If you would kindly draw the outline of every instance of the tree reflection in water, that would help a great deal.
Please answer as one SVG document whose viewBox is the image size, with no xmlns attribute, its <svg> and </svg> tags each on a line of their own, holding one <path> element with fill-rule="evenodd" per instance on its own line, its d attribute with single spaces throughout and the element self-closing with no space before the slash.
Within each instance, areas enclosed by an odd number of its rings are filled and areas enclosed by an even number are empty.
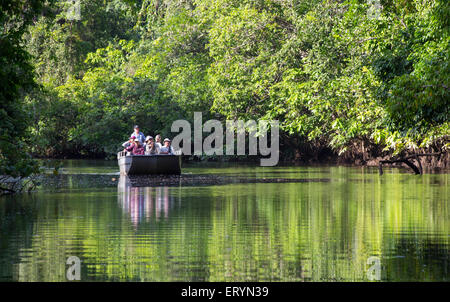
<svg viewBox="0 0 450 302">
<path fill-rule="evenodd" d="M 174 203 L 174 197 L 169 192 L 169 187 L 141 187 L 134 184 L 128 176 L 121 176 L 118 185 L 118 201 L 124 212 L 129 215 L 134 226 L 137 227 L 139 223 L 143 221 L 143 219 L 148 222 L 154 219 L 157 221 L 161 219 L 168 219 L 170 209 Z"/>
</svg>

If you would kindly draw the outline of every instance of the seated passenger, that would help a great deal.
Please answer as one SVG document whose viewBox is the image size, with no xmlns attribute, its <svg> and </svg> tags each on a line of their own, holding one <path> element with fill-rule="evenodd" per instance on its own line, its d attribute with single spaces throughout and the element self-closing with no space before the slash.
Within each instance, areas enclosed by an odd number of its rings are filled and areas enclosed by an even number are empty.
<svg viewBox="0 0 450 302">
<path fill-rule="evenodd" d="M 131 137 L 130 137 L 129 141 L 126 142 L 122 145 L 125 147 L 123 151 L 123 152 L 127 152 L 127 155 L 131 155 L 133 149 L 135 145 L 135 139 L 137 139 L 133 136 Z"/>
<path fill-rule="evenodd" d="M 134 144 L 134 140 L 137 138 L 135 136 L 131 136 L 128 141 L 125 142 L 121 145 L 125 148 L 129 147 L 129 146 Z M 124 151 L 126 151 L 125 149 Z"/>
<path fill-rule="evenodd" d="M 142 145 L 140 144 L 139 139 L 135 138 L 134 142 L 124 149 L 124 151 L 128 152 L 127 155 L 144 155 L 145 151 Z"/>
<path fill-rule="evenodd" d="M 140 140 L 136 138 L 135 140 L 135 144 L 133 148 L 132 153 L 134 155 L 143 155 L 145 154 L 145 150 L 143 146 L 142 144 L 141 146 Z"/>
<path fill-rule="evenodd" d="M 161 143 L 161 137 L 158 133 L 158 135 L 156 135 L 155 140 L 156 140 L 155 145 L 159 147 L 160 148 L 162 148 L 163 147 Z"/>
<path fill-rule="evenodd" d="M 150 155 L 159 154 L 160 148 L 156 145 L 152 136 L 148 136 L 147 135 L 145 143 L 146 141 L 145 148 L 145 155 Z"/>
<path fill-rule="evenodd" d="M 160 150 L 160 154 L 167 154 L 171 155 L 174 154 L 174 151 L 171 145 L 171 140 L 167 138 L 164 141 L 164 145 Z"/>
</svg>

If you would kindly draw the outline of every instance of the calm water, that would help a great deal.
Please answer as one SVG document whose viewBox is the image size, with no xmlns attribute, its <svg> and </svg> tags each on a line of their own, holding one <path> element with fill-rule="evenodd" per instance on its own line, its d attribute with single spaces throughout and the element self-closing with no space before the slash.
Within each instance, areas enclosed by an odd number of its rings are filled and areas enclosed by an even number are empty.
<svg viewBox="0 0 450 302">
<path fill-rule="evenodd" d="M 288 178 L 305 180 L 297 183 L 245 183 L 209 186 L 133 187 L 128 178 L 118 177 L 116 162 L 98 161 L 66 161 L 60 172 L 62 181 L 48 185 L 43 184 L 39 192 L 10 197 L 0 197 L 0 281 L 66 281 L 67 257 L 76 256 L 81 259 L 81 279 L 87 281 L 367 281 L 368 257 L 378 257 L 381 265 L 381 281 L 448 281 L 450 268 L 450 219 L 448 174 L 411 175 L 408 171 L 387 168 L 383 176 L 378 176 L 376 169 L 347 167 L 216 167 L 199 165 L 183 168 L 183 173 L 222 175 L 264 179 Z M 101 181 L 95 182 L 97 176 L 111 180 L 106 184 Z"/>
</svg>

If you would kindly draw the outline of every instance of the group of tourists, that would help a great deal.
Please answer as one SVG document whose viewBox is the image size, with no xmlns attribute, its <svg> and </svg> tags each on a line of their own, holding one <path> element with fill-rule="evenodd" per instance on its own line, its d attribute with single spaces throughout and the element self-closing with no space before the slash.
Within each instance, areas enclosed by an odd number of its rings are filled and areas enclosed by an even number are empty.
<svg viewBox="0 0 450 302">
<path fill-rule="evenodd" d="M 171 145 L 171 140 L 167 138 L 164 139 L 163 143 L 161 143 L 161 137 L 158 133 L 154 139 L 151 135 L 146 137 L 140 130 L 138 125 L 134 125 L 134 132 L 130 136 L 129 140 L 122 145 L 124 148 L 123 152 L 127 152 L 127 154 L 136 155 L 144 155 L 167 154 L 174 154 L 174 151 Z"/>
</svg>

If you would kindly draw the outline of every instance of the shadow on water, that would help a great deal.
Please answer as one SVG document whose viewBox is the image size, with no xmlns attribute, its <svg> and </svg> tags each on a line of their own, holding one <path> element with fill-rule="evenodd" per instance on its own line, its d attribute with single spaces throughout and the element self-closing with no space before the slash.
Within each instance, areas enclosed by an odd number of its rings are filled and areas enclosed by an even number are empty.
<svg viewBox="0 0 450 302">
<path fill-rule="evenodd" d="M 242 184 L 263 183 L 298 183 L 321 182 L 331 182 L 330 178 L 307 177 L 303 178 L 297 178 L 291 177 L 287 178 L 275 177 L 272 174 L 265 177 L 260 177 L 243 173 L 241 174 L 192 174 L 170 175 L 151 175 L 131 176 L 126 179 L 130 186 L 139 187 L 145 187 L 166 186 L 170 187 L 177 186 L 209 186 L 235 184 L 242 183 Z M 124 177 L 114 174 L 66 174 L 52 175 L 48 174 L 40 177 L 41 189 L 53 191 L 93 188 L 105 188 L 117 186 L 117 182 Z"/>
</svg>

